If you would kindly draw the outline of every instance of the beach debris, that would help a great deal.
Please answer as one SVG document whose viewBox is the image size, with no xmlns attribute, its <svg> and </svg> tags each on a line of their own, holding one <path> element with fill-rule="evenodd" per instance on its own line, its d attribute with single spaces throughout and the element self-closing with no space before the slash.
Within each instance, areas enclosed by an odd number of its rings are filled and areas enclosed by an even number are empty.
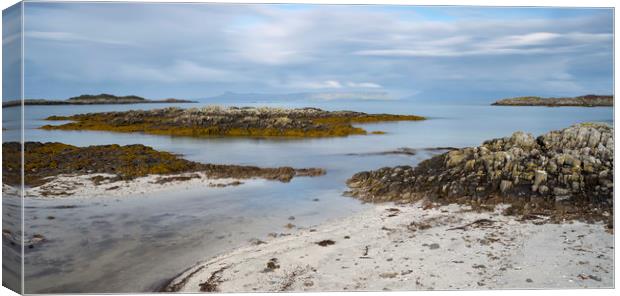
<svg viewBox="0 0 620 296">
<path fill-rule="evenodd" d="M 218 287 L 220 283 L 221 285 L 222 279 L 222 273 L 230 266 L 225 266 L 213 272 L 209 278 L 204 282 L 199 284 L 200 290 L 202 292 L 217 292 L 219 291 Z"/>
<path fill-rule="evenodd" d="M 587 280 L 589 279 L 601 282 L 601 278 L 597 276 L 593 275 L 589 275 L 585 274 L 581 273 L 583 274 L 579 274 L 577 277 L 582 280 Z"/>
<path fill-rule="evenodd" d="M 25 241 L 25 244 L 29 247 L 27 248 L 31 249 L 40 244 L 48 240 L 41 234 L 34 234 L 29 240 Z"/>
<path fill-rule="evenodd" d="M 279 290 L 280 291 L 288 291 L 292 287 L 296 280 L 300 276 L 308 271 L 308 268 L 296 267 L 293 271 L 289 272 L 286 273 L 285 278 L 281 284 Z"/>
<path fill-rule="evenodd" d="M 252 245 L 258 245 L 265 244 L 266 242 L 256 238 L 253 238 L 249 240 L 249 243 Z"/>
<path fill-rule="evenodd" d="M 278 259 L 276 258 L 272 258 L 267 262 L 266 266 L 267 266 L 264 270 L 264 272 L 271 272 L 275 270 L 276 269 L 280 268 L 280 265 L 276 264 L 278 263 Z"/>
<path fill-rule="evenodd" d="M 488 219 L 479 219 L 472 222 L 462 226 L 450 228 L 446 229 L 449 230 L 466 230 L 467 227 L 481 225 L 488 225 L 495 222 L 495 221 Z"/>
<path fill-rule="evenodd" d="M 418 230 L 423 230 L 431 228 L 431 225 L 423 222 L 417 223 L 414 221 L 407 226 L 407 229 L 414 232 Z"/>
<path fill-rule="evenodd" d="M 372 258 L 368 256 L 369 250 L 369 245 L 366 245 L 364 248 L 364 250 L 362 256 L 358 257 L 361 259 L 370 259 Z"/>
<path fill-rule="evenodd" d="M 324 240 L 322 240 L 318 242 L 315 243 L 318 245 L 324 247 L 331 245 L 334 245 L 335 243 L 335 241 L 328 239 Z"/>
<path fill-rule="evenodd" d="M 379 274 L 379 277 L 384 278 L 395 278 L 400 273 L 394 272 L 387 272 Z"/>
</svg>

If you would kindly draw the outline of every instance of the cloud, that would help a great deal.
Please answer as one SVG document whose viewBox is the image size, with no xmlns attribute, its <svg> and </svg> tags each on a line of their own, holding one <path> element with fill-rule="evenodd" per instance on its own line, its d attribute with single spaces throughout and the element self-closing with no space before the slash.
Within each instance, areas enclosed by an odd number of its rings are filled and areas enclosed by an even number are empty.
<svg viewBox="0 0 620 296">
<path fill-rule="evenodd" d="M 316 93 L 309 95 L 309 99 L 318 100 L 328 101 L 341 100 L 353 100 L 370 101 L 374 101 L 378 100 L 380 101 L 393 100 L 395 99 L 385 92 L 332 92 L 330 93 Z"/>
<path fill-rule="evenodd" d="M 101 44 L 118 45 L 136 45 L 132 42 L 121 41 L 115 40 L 108 40 L 100 38 L 94 38 L 81 35 L 69 32 L 38 31 L 26 31 L 24 35 L 28 38 L 47 40 L 51 41 L 64 42 L 89 42 Z"/>
<path fill-rule="evenodd" d="M 154 67 L 146 65 L 134 65 L 136 64 L 123 65 L 119 70 L 119 74 L 121 78 L 131 80 L 140 80 L 164 82 L 168 83 L 179 82 L 211 82 L 234 81 L 242 80 L 242 77 L 225 70 L 200 65 L 194 62 L 186 60 L 178 60 L 171 64 L 160 67 Z"/>
<path fill-rule="evenodd" d="M 611 42 L 613 38 L 613 34 L 605 33 L 604 34 L 570 33 L 563 34 L 544 32 L 536 32 L 520 35 L 502 36 L 481 41 L 471 39 L 467 37 L 461 38 L 449 38 L 421 44 L 413 44 L 408 48 L 380 49 L 356 51 L 352 54 L 364 56 L 407 57 L 456 57 L 478 55 L 513 55 L 552 54 L 581 51 L 583 46 L 587 46 L 591 43 Z"/>
<path fill-rule="evenodd" d="M 349 87 L 354 88 L 382 88 L 382 86 L 376 83 L 368 82 L 362 82 L 358 83 L 354 82 L 348 82 L 345 84 Z"/>
<path fill-rule="evenodd" d="M 282 5 L 75 3 L 31 3 L 26 4 L 26 80 L 28 97 L 67 97 L 79 92 L 131 92 L 135 89 L 144 91 L 143 96 L 175 96 L 204 97 L 228 91 L 243 92 L 292 92 L 310 90 L 331 90 L 340 91 L 382 89 L 399 96 L 438 97 L 483 98 L 492 93 L 510 94 L 523 93 L 542 95 L 578 95 L 577 91 L 612 93 L 613 9 L 563 9 L 545 8 L 493 10 L 482 8 L 440 7 L 422 9 L 414 6 L 348 6 L 296 5 L 295 9 Z"/>
<path fill-rule="evenodd" d="M 369 82 L 342 82 L 335 80 L 324 80 L 326 81 L 312 82 L 305 81 L 301 82 L 296 82 L 285 84 L 285 86 L 289 88 L 306 89 L 331 89 L 354 88 L 372 88 L 370 89 L 383 88 L 380 84 Z"/>
</svg>

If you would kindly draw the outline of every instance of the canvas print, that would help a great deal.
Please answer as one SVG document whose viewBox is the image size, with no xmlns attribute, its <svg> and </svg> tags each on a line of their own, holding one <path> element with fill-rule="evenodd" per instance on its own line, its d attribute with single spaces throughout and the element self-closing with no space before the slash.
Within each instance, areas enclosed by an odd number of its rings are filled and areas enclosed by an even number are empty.
<svg viewBox="0 0 620 296">
<path fill-rule="evenodd" d="M 2 231 L 2 285 L 20 293 L 251 292 L 463 290 L 614 288 L 614 183 L 613 8 L 191 3 L 105 2 L 27 2 L 3 10 Z"/>
</svg>

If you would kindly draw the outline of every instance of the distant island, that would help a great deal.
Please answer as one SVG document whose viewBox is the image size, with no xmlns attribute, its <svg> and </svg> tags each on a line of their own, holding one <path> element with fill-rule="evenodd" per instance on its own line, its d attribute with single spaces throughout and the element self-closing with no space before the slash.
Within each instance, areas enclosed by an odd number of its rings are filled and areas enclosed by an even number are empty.
<svg viewBox="0 0 620 296">
<path fill-rule="evenodd" d="M 568 106 L 591 107 L 599 107 L 603 106 L 608 107 L 613 106 L 613 95 L 590 95 L 574 97 L 544 98 L 535 96 L 521 97 L 502 99 L 495 102 L 491 105 L 502 106 L 540 106 L 557 107 Z"/>
<path fill-rule="evenodd" d="M 149 100 L 135 95 L 123 96 L 117 96 L 109 94 L 101 94 L 97 95 L 81 95 L 76 97 L 72 97 L 66 100 L 27 99 L 24 100 L 24 105 L 80 105 L 103 104 L 129 104 L 152 103 L 196 103 L 196 101 L 186 100 L 171 98 L 159 100 Z M 21 100 L 13 100 L 11 101 L 3 102 L 3 107 L 12 107 L 21 105 Z"/>
</svg>

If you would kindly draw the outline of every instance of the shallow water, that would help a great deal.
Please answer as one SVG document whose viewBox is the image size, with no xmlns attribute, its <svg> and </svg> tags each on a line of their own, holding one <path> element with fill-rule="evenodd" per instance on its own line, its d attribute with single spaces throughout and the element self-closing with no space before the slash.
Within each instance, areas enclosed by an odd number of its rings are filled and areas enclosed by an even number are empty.
<svg viewBox="0 0 620 296">
<path fill-rule="evenodd" d="M 269 232 L 288 232 L 283 226 L 289 222 L 305 228 L 326 220 L 344 216 L 368 207 L 353 199 L 341 196 L 346 187 L 344 181 L 357 171 L 396 165 L 413 165 L 430 156 L 432 152 L 422 151 L 414 156 L 392 155 L 346 155 L 352 153 L 382 152 L 402 147 L 421 148 L 446 146 L 459 147 L 477 145 L 487 139 L 506 136 L 518 130 L 539 134 L 580 122 L 592 121 L 613 123 L 613 108 L 593 108 L 501 107 L 481 105 L 437 105 L 401 102 L 323 102 L 306 104 L 262 103 L 240 105 L 291 107 L 311 106 L 331 110 L 350 110 L 377 113 L 416 114 L 430 117 L 427 121 L 372 124 L 364 125 L 364 129 L 387 131 L 385 135 L 354 136 L 343 138 L 285 140 L 228 138 L 205 138 L 201 139 L 103 132 L 49 131 L 35 129 L 41 125 L 59 123 L 42 120 L 49 115 L 67 115 L 79 113 L 169 107 L 170 104 L 73 106 L 27 106 L 25 111 L 26 141 L 55 141 L 80 146 L 106 144 L 143 144 L 162 150 L 183 154 L 185 158 L 202 162 L 267 166 L 319 167 L 327 169 L 327 175 L 315 178 L 296 178 L 290 183 L 259 181 L 232 188 L 188 189 L 183 191 L 143 194 L 120 199 L 110 198 L 87 199 L 25 200 L 26 235 L 41 233 L 50 241 L 26 251 L 25 273 L 27 292 L 132 292 L 153 290 L 164 281 L 196 262 L 232 249 L 254 238 L 264 239 Z M 3 124 L 8 138 L 18 133 L 10 116 L 5 116 Z M 75 205 L 75 208 L 57 208 L 61 205 Z M 184 107 L 204 104 L 178 104 Z M 289 221 L 288 216 L 295 216 L 295 221 Z"/>
</svg>

